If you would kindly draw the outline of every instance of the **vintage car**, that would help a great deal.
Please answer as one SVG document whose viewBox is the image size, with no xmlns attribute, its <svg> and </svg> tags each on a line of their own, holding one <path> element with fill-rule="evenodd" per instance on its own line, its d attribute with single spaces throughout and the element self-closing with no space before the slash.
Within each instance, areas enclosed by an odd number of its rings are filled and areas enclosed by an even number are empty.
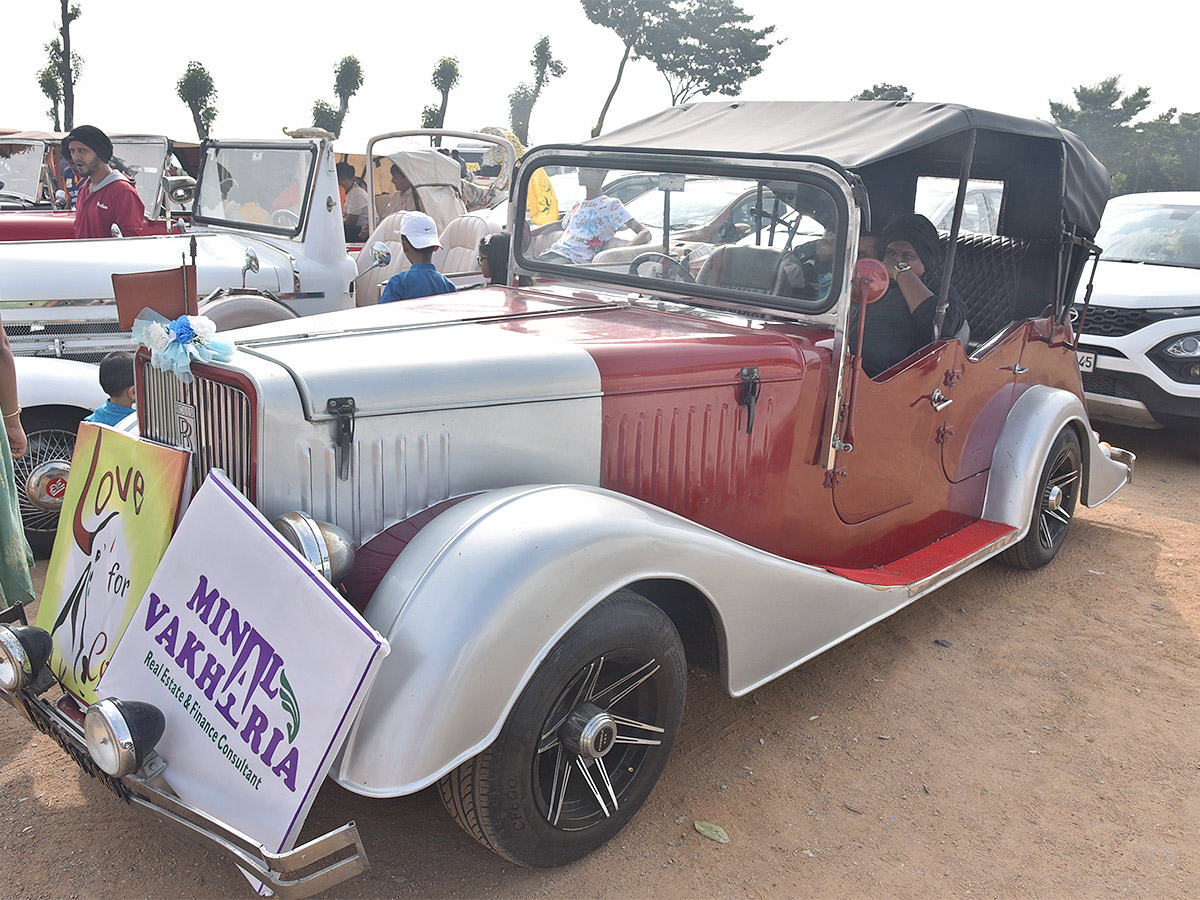
<svg viewBox="0 0 1200 900">
<path fill-rule="evenodd" d="M 1075 312 L 1080 338 L 1079 358 L 1088 410 L 1097 419 L 1142 427 L 1169 427 L 1200 431 L 1200 192 L 1165 192 L 1122 195 L 1107 205 L 1096 240 L 1103 250 L 1096 268 L 1089 306 L 1085 287 L 1079 291 Z"/>
<path fill-rule="evenodd" d="M 73 238 L 75 213 L 70 207 L 60 146 L 64 133 L 22 132 L 0 137 L 0 241 L 58 240 Z M 199 160 L 199 145 L 152 135 L 113 135 L 113 166 L 133 181 L 145 210 L 144 234 L 164 234 L 186 221 L 187 209 L 180 199 L 186 195 L 185 184 L 194 180 Z"/>
<path fill-rule="evenodd" d="M 130 332 L 119 327 L 112 275 L 194 266 L 199 310 L 226 328 L 355 307 L 358 284 L 365 285 L 373 304 L 378 298 L 378 282 L 407 265 L 398 249 L 398 234 L 378 239 L 393 248 L 390 261 L 375 257 L 376 248 L 365 247 L 358 262 L 347 255 L 330 134 L 303 130 L 290 139 L 271 141 L 210 141 L 203 144 L 188 226 L 177 234 L 110 239 L 54 240 L 0 244 L 0 311 L 15 356 L 29 450 L 15 465 L 28 541 L 39 554 L 47 554 L 52 544 L 78 422 L 101 402 L 95 365 L 108 351 L 133 348 Z M 504 223 L 472 221 L 459 229 L 470 248 L 453 254 L 458 282 L 482 283 L 477 258 L 480 229 L 498 231 Z M 449 229 L 452 217 L 467 208 L 444 199 L 442 186 L 422 182 L 416 188 L 420 204 L 436 208 Z M 513 150 L 501 137 L 466 132 L 469 137 L 496 144 L 513 165 Z M 427 140 L 433 134 L 459 135 L 456 131 L 398 133 Z M 427 147 L 421 155 L 457 165 Z"/>
<path fill-rule="evenodd" d="M 750 180 L 832 233 L 832 277 L 815 291 L 779 274 L 796 245 L 791 227 L 759 228 L 755 244 L 716 247 L 695 278 L 672 246 L 643 248 L 658 265 L 594 260 L 575 265 L 513 247 L 512 271 L 544 279 L 533 288 L 495 287 L 230 332 L 236 348 L 230 362 L 194 365 L 188 385 L 138 353 L 138 419 L 143 436 L 192 449 L 197 483 L 217 467 L 266 515 L 312 517 L 310 559 L 328 566 L 329 550 L 315 536 L 339 527 L 359 548 L 350 566 L 329 576 L 392 647 L 330 771 L 339 785 L 368 797 L 396 797 L 436 785 L 449 812 L 475 840 L 523 866 L 556 866 L 588 854 L 616 835 L 650 795 L 680 731 L 689 664 L 713 669 L 733 697 L 763 685 L 995 556 L 1027 569 L 1049 564 L 1063 543 L 1078 505 L 1097 506 L 1131 479 L 1133 455 L 1101 443 L 1087 419 L 1068 310 L 1108 193 L 1108 175 L 1075 137 L 1050 125 L 956 106 L 913 103 L 732 103 L 681 105 L 587 144 L 534 149 L 524 158 L 511 202 L 520 236 L 528 182 L 539 167 L 562 166 L 653 172 L 662 191 L 688 191 L 688 175 Z M 859 232 L 911 208 L 920 175 L 1001 180 L 1007 212 L 1000 235 L 943 235 L 945 277 L 967 298 L 971 338 L 939 337 L 873 379 L 862 371 L 859 322 L 889 282 L 880 261 L 856 262 Z M 154 773 L 106 769 L 141 807 L 188 827 L 285 896 L 321 890 L 366 864 L 349 825 L 283 857 L 267 856 L 223 823 L 169 795 L 170 760 L 156 759 Z M 1 642 L 0 683 L 16 706 L 54 733 L 94 770 L 78 728 L 55 713 L 52 692 L 26 687 L 40 670 L 31 629 L 12 624 Z"/>
</svg>

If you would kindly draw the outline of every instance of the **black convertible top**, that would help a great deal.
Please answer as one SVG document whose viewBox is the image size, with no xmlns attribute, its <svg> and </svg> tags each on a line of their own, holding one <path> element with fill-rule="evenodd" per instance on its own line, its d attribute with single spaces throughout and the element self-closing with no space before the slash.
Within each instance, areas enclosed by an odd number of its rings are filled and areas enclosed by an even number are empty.
<svg viewBox="0 0 1200 900">
<path fill-rule="evenodd" d="M 969 130 L 976 129 L 975 168 L 1001 167 L 1037 170 L 1061 184 L 1061 202 L 1066 218 L 1088 234 L 1094 236 L 1109 193 L 1109 173 L 1075 135 L 1050 123 L 979 110 L 955 104 L 875 101 L 797 102 L 789 101 L 696 102 L 670 108 L 585 143 L 593 148 L 652 147 L 664 150 L 704 151 L 825 158 L 851 171 L 907 156 L 941 160 L 961 155 Z"/>
</svg>

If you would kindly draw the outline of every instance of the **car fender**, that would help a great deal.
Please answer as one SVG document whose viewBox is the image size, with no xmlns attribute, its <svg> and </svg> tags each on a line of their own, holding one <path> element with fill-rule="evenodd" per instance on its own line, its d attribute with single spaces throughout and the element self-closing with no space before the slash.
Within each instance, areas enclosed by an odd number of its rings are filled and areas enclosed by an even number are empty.
<svg viewBox="0 0 1200 900">
<path fill-rule="evenodd" d="M 725 688 L 735 696 L 749 691 L 912 601 L 905 587 L 869 586 L 760 551 L 650 504 L 601 488 L 578 485 L 546 485 L 509 488 L 466 499 L 437 517 L 414 537 L 381 582 L 366 609 L 366 617 L 392 647 L 336 761 L 332 774 L 346 788 L 370 796 L 391 796 L 418 791 L 487 747 L 496 737 L 510 708 L 539 664 L 573 624 L 613 591 L 648 579 L 673 580 L 690 586 L 715 623 Z"/>
<path fill-rule="evenodd" d="M 44 357 L 14 357 L 18 387 L 18 394 L 22 408 L 28 410 L 47 405 L 75 407 L 89 412 L 104 404 L 107 398 L 99 383 L 99 369 L 97 365 L 72 360 Z"/>
<path fill-rule="evenodd" d="M 1018 539 L 1028 531 L 1032 521 L 1032 512 L 1040 474 L 1052 444 L 1063 427 L 1075 427 L 1082 448 L 1083 480 L 1081 499 L 1087 507 L 1099 506 L 1130 479 L 1131 471 L 1127 465 L 1109 458 L 1100 446 L 1091 427 L 1082 401 L 1069 391 L 1044 385 L 1035 385 L 1026 390 L 1018 399 L 1010 412 L 994 449 L 982 518 L 1011 525 L 1019 529 Z"/>
</svg>

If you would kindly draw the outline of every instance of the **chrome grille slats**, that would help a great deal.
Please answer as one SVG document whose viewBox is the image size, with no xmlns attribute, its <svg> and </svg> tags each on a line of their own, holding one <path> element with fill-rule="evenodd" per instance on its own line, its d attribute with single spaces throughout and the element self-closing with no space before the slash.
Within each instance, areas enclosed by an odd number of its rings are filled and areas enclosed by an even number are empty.
<svg viewBox="0 0 1200 900">
<path fill-rule="evenodd" d="M 252 422 L 249 395 L 239 387 L 201 376 L 196 376 L 191 384 L 183 384 L 174 375 L 154 368 L 148 361 L 142 361 L 145 389 L 145 408 L 142 415 L 146 437 L 160 442 L 193 450 L 193 489 L 197 489 L 210 469 L 221 468 L 239 490 L 253 499 L 251 434 Z M 176 403 L 187 404 L 195 410 L 195 432 L 191 446 L 181 433 L 179 418 L 176 414 Z"/>
</svg>

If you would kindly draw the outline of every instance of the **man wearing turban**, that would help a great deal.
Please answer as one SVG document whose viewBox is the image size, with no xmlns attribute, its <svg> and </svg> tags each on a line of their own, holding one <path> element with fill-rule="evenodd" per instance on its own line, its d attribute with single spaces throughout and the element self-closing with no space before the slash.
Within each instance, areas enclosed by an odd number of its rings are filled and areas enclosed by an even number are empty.
<svg viewBox="0 0 1200 900">
<path fill-rule="evenodd" d="M 122 236 L 141 235 L 144 227 L 144 206 L 133 185 L 126 177 L 110 165 L 113 153 L 112 142 L 100 129 L 89 125 L 82 125 L 73 129 L 66 138 L 72 166 L 78 177 L 86 179 L 80 188 L 76 203 L 75 238 L 106 238 L 112 236 L 112 225 L 118 225 Z"/>
</svg>

